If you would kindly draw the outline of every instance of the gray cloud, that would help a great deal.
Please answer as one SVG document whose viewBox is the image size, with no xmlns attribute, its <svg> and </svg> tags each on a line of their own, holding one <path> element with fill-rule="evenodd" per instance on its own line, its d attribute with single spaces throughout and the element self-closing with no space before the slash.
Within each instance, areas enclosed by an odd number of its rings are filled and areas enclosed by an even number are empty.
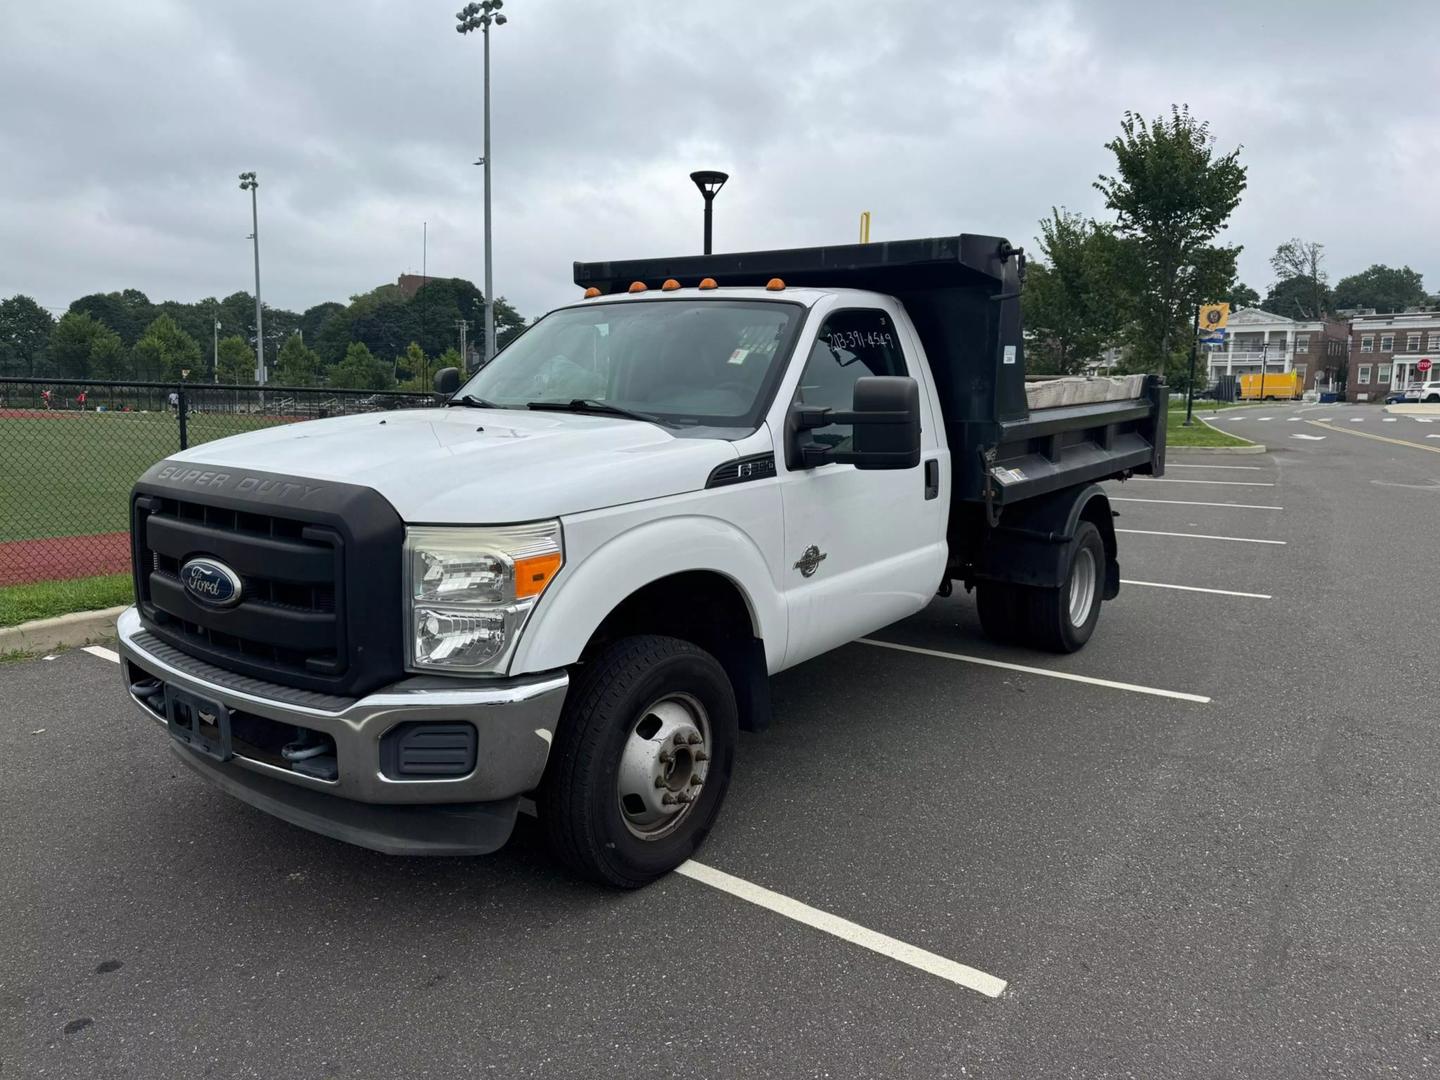
<svg viewBox="0 0 1440 1080">
<path fill-rule="evenodd" d="M 980 6 L 949 0 L 596 3 L 592 0 L 511 0 L 494 45 L 496 289 L 531 314 L 571 297 L 570 261 L 692 251 L 699 243 L 699 200 L 685 176 L 692 167 L 723 167 L 735 176 L 717 201 L 717 246 L 730 249 L 850 241 L 861 209 L 875 213 L 874 237 L 998 231 L 1026 244 L 1052 203 L 1101 214 L 1091 181 L 1111 164 L 1104 146 L 1127 107 L 1154 115 L 1181 101 L 1210 122 L 1222 150 L 1242 143 L 1251 183 L 1226 239 L 1245 245 L 1241 277 L 1263 291 L 1273 245 L 1294 234 L 1326 242 L 1334 278 L 1376 262 L 1412 264 L 1440 287 L 1440 219 L 1432 177 L 1440 152 L 1427 52 L 1440 15 L 1430 2 L 1387 4 L 1382 27 L 1354 24 L 1350 5 L 1258 1 L 1207 5 L 1059 2 Z M 55 307 L 89 291 L 138 286 L 157 299 L 223 295 L 250 287 L 249 208 L 234 176 L 245 168 L 259 171 L 264 295 L 291 309 L 350 295 L 420 267 L 421 221 L 429 221 L 430 273 L 480 278 L 480 41 L 453 32 L 455 2 L 199 4 L 165 0 L 77 3 L 6 6 L 0 33 L 0 296 L 24 291 Z"/>
</svg>

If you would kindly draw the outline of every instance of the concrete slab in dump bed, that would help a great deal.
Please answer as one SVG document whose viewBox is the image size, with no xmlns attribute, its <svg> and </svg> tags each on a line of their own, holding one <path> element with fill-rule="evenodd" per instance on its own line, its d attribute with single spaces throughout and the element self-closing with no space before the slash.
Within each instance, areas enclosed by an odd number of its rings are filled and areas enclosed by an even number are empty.
<svg viewBox="0 0 1440 1080">
<path fill-rule="evenodd" d="M 1027 377 L 1026 386 L 1027 403 L 1031 410 L 1091 403 L 1139 398 L 1143 396 L 1145 374 L 1105 377 L 1065 376 L 1035 379 Z"/>
</svg>

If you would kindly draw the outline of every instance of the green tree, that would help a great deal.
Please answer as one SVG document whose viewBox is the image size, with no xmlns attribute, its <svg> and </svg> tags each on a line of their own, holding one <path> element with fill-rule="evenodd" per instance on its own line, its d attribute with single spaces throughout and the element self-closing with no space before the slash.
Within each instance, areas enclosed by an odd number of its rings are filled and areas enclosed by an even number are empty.
<svg viewBox="0 0 1440 1080">
<path fill-rule="evenodd" d="M 1409 307 L 1424 304 L 1427 300 L 1421 274 L 1406 266 L 1397 269 L 1375 263 L 1365 271 L 1340 279 L 1334 289 L 1334 304 L 1337 309 L 1374 308 L 1377 313 L 1393 313 L 1402 311 Z"/>
<path fill-rule="evenodd" d="M 1226 299 L 1230 305 L 1233 312 L 1242 308 L 1256 307 L 1260 300 L 1260 294 L 1244 283 L 1237 283 L 1230 291 Z"/>
<path fill-rule="evenodd" d="M 256 357 L 254 351 L 244 338 L 238 335 L 232 335 L 220 339 L 218 346 L 218 360 L 217 381 L 226 384 L 253 385 L 255 380 Z"/>
<path fill-rule="evenodd" d="M 1269 261 L 1279 280 L 1295 280 L 1308 288 L 1309 295 L 1301 300 L 1296 287 L 1292 287 L 1297 293 L 1294 298 L 1305 319 L 1321 319 L 1329 308 L 1331 296 L 1327 285 L 1328 275 L 1323 266 L 1324 257 L 1323 244 L 1298 238 L 1293 238 L 1279 245 Z"/>
<path fill-rule="evenodd" d="M 413 380 L 424 380 L 430 370 L 430 360 L 417 342 L 411 342 L 402 354 L 396 356 L 393 366 L 393 371 L 397 382 L 409 382 Z"/>
<path fill-rule="evenodd" d="M 1239 149 L 1218 157 L 1208 123 L 1193 118 L 1187 106 L 1172 106 L 1170 116 L 1148 121 L 1133 111 L 1124 113 L 1120 135 L 1105 145 L 1116 157 L 1116 174 L 1099 177 L 1094 186 L 1104 195 L 1106 206 L 1117 214 L 1115 232 L 1130 248 L 1126 262 L 1132 296 L 1132 319 L 1128 338 L 1130 361 L 1143 369 L 1183 375 L 1191 343 L 1195 305 L 1227 295 L 1232 287 L 1239 247 L 1217 247 L 1212 243 L 1233 212 L 1246 185 L 1246 168 L 1239 163 Z"/>
<path fill-rule="evenodd" d="M 86 312 L 68 312 L 60 318 L 50 336 L 49 357 L 53 371 L 58 377 L 82 379 L 91 376 L 91 355 L 96 342 L 104 333 L 114 333 Z"/>
<path fill-rule="evenodd" d="M 356 341 L 349 346 L 343 358 L 329 373 L 329 385 L 340 388 L 382 390 L 390 388 L 394 381 L 391 370 L 375 356 L 366 345 Z"/>
<path fill-rule="evenodd" d="M 157 314 L 155 307 L 143 291 L 127 289 L 122 291 L 84 296 L 72 302 L 69 307 L 70 312 L 87 313 L 118 333 L 126 347 L 131 347 L 138 341 Z"/>
<path fill-rule="evenodd" d="M 199 344 L 187 334 L 168 315 L 161 315 L 154 319 L 132 349 L 137 374 L 144 380 L 180 380 L 184 369 L 194 373 L 201 371 L 202 358 Z"/>
<path fill-rule="evenodd" d="M 93 378 L 114 381 L 122 380 L 129 376 L 129 356 L 118 333 L 102 325 L 100 333 L 96 335 L 92 342 L 89 357 L 89 375 Z"/>
<path fill-rule="evenodd" d="M 1334 308 L 1333 299 L 1329 288 L 1322 283 L 1317 291 L 1315 280 L 1308 276 L 1294 276 L 1281 279 L 1271 285 L 1261 305 L 1264 310 L 1293 319 L 1306 320 L 1321 318 L 1324 312 Z"/>
<path fill-rule="evenodd" d="M 305 345 L 303 337 L 297 333 L 291 335 L 280 350 L 273 374 L 274 382 L 284 386 L 307 387 L 318 385 L 321 378 L 321 360 L 316 352 Z"/>
<path fill-rule="evenodd" d="M 18 294 L 0 302 L 0 374 L 20 376 L 43 374 L 47 345 L 56 322 L 45 309 L 29 296 Z"/>
<path fill-rule="evenodd" d="M 1125 302 L 1120 285 L 1118 242 L 1110 228 L 1054 207 L 1050 217 L 1041 220 L 1038 247 L 1045 262 L 1033 261 L 1029 264 L 1022 298 L 1025 326 L 1031 337 L 1026 346 L 1026 370 L 1038 373 L 1071 374 L 1082 371 L 1087 362 L 1097 359 L 1123 327 Z"/>
</svg>

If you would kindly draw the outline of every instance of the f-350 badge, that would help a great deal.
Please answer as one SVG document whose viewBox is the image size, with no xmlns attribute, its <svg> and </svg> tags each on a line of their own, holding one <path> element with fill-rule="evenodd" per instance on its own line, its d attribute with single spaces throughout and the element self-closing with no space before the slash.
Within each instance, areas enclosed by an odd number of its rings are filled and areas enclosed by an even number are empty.
<svg viewBox="0 0 1440 1080">
<path fill-rule="evenodd" d="M 804 552 L 799 560 L 794 564 L 794 568 L 799 570 L 804 578 L 809 578 L 815 575 L 820 565 L 828 556 L 815 545 L 811 545 Z"/>
</svg>

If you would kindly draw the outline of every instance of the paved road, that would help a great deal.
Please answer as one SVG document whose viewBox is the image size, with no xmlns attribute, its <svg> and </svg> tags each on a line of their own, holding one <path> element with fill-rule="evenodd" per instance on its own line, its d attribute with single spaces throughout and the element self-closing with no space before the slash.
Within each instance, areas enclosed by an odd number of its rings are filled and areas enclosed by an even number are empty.
<svg viewBox="0 0 1440 1080">
<path fill-rule="evenodd" d="M 706 864 L 1008 981 L 993 1000 L 680 876 L 630 895 L 570 883 L 547 860 L 530 821 L 500 855 L 480 860 L 392 860 L 303 833 L 218 796 L 171 759 L 161 732 L 132 715 L 112 663 L 84 653 L 0 667 L 0 1077 L 625 1077 L 1415 1076 L 1440 1058 L 1440 757 L 1432 640 L 1439 597 L 1411 572 L 1440 522 L 1440 454 L 1272 418 L 1263 457 L 1174 456 L 1167 480 L 1118 484 L 1122 553 L 1126 579 L 1270 595 L 1271 600 L 1128 585 L 1083 653 L 1059 659 L 983 643 L 969 598 L 957 595 L 876 636 L 884 641 L 1209 697 L 1203 704 L 858 643 L 777 678 L 774 729 L 745 739 L 725 815 L 703 854 Z"/>
</svg>

